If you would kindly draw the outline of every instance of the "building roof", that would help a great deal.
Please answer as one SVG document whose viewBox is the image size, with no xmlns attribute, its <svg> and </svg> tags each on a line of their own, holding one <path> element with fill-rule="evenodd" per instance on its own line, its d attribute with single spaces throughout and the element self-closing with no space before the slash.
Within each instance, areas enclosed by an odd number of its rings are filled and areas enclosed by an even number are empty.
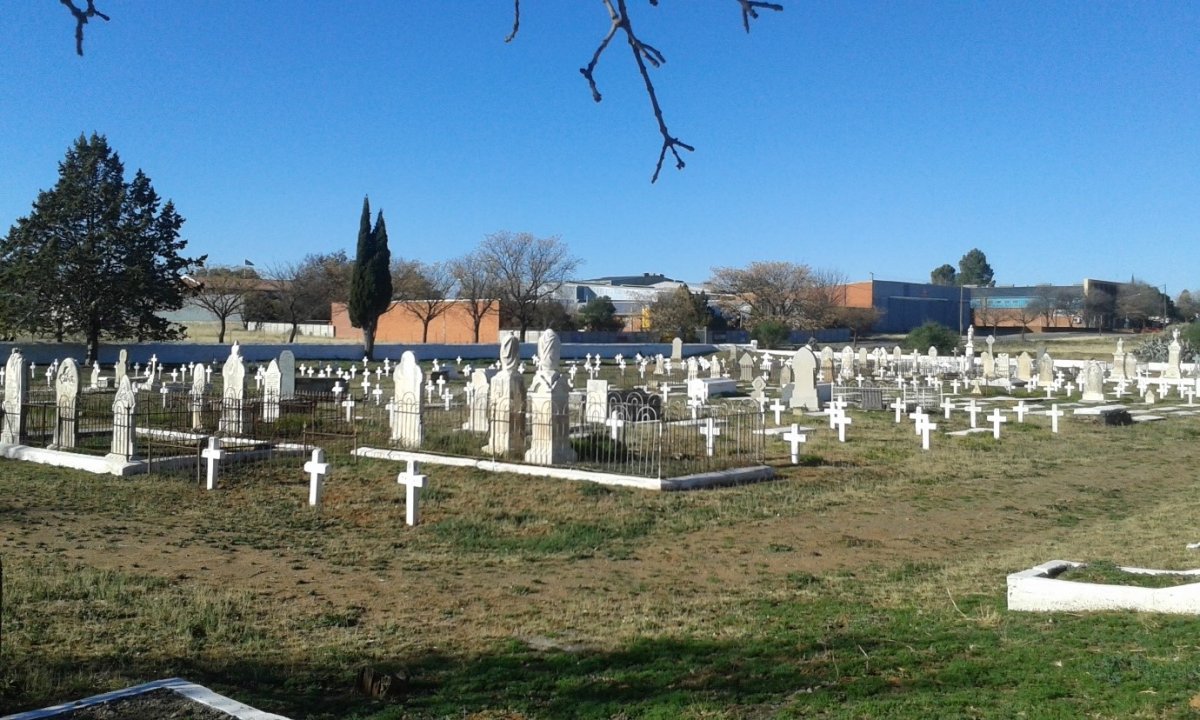
<svg viewBox="0 0 1200 720">
<path fill-rule="evenodd" d="M 657 273 L 644 273 L 640 275 L 612 276 L 606 276 L 585 280 L 574 281 L 580 284 L 602 284 L 618 286 L 633 286 L 648 287 L 662 283 L 672 283 L 681 282 Z"/>
</svg>

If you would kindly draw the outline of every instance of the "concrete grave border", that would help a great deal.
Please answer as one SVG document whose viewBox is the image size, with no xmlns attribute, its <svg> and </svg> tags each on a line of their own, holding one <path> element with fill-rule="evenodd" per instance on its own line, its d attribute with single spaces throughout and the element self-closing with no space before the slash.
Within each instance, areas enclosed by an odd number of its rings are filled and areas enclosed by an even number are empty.
<svg viewBox="0 0 1200 720">
<path fill-rule="evenodd" d="M 633 487 L 644 489 L 664 491 L 674 491 L 739 484 L 773 479 L 775 475 L 774 468 L 764 465 L 759 465 L 660 479 L 551 466 L 538 466 L 468 457 L 439 455 L 430 453 L 362 447 L 355 450 L 357 456 L 401 462 L 413 462 L 460 467 L 470 467 L 490 472 L 500 472 L 550 478 L 593 482 L 606 485 Z"/>
<path fill-rule="evenodd" d="M 217 693 L 203 686 L 178 678 L 169 678 L 145 683 L 120 690 L 95 695 L 79 700 L 50 707 L 4 716 L 0 720 L 38 720 L 54 718 L 68 712 L 109 702 L 131 698 L 160 689 L 167 689 L 193 701 L 225 713 L 239 720 L 290 720 L 284 716 L 264 712 Z"/>
<path fill-rule="evenodd" d="M 1046 612 L 1067 612 L 1120 610 L 1195 615 L 1200 613 L 1200 569 L 1182 570 L 1162 570 L 1132 567 L 1119 567 L 1123 571 L 1133 574 L 1162 575 L 1195 575 L 1197 582 L 1166 588 L 1149 588 L 1059 580 L 1055 576 L 1067 569 L 1087 565 L 1083 563 L 1061 560 L 1053 560 L 1029 569 L 1007 575 L 1008 610 L 1013 611 Z"/>
</svg>

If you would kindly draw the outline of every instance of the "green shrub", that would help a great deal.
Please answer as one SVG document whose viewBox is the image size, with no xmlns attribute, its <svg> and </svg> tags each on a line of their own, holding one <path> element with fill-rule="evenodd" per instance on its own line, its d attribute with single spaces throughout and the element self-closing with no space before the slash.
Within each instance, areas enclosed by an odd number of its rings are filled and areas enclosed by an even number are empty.
<svg viewBox="0 0 1200 720">
<path fill-rule="evenodd" d="M 949 355 L 958 347 L 960 338 L 952 329 L 938 323 L 931 321 L 909 332 L 904 341 L 904 348 L 926 352 L 930 346 L 936 347 L 940 355 Z"/>
<path fill-rule="evenodd" d="M 1169 347 L 1173 338 L 1170 327 L 1162 332 L 1156 334 L 1139 343 L 1132 351 L 1140 362 L 1166 362 L 1169 358 Z M 1195 360 L 1197 355 L 1196 347 L 1200 347 L 1200 327 L 1195 323 L 1190 323 L 1182 326 L 1175 326 L 1181 330 L 1180 337 L 1180 361 L 1185 362 L 1191 362 Z"/>
<path fill-rule="evenodd" d="M 771 349 L 780 347 L 787 342 L 790 336 L 790 328 L 783 322 L 776 320 L 764 320 L 754 327 L 750 334 L 753 339 L 757 340 L 760 348 Z"/>
</svg>

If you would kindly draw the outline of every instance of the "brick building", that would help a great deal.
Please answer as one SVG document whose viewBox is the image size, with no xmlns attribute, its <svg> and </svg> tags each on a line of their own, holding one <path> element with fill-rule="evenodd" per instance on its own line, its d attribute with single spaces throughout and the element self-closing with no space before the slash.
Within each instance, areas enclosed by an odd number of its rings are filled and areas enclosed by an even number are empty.
<svg viewBox="0 0 1200 720">
<path fill-rule="evenodd" d="M 469 309 L 470 300 L 447 300 L 445 310 L 430 322 L 427 342 L 443 344 L 474 344 L 474 321 Z M 422 323 L 418 315 L 408 308 L 419 303 L 396 301 L 380 316 L 375 339 L 376 343 L 422 343 Z M 362 341 L 362 331 L 351 326 L 346 303 L 333 303 L 331 307 L 331 321 L 337 338 L 356 341 Z M 498 342 L 499 330 L 499 304 L 496 300 L 483 316 L 480 325 L 478 342 L 482 344 L 493 344 Z"/>
</svg>

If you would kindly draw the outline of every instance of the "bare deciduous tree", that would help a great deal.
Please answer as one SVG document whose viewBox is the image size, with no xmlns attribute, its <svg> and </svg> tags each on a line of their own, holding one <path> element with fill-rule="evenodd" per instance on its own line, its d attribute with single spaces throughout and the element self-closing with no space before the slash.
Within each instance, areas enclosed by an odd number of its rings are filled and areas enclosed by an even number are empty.
<svg viewBox="0 0 1200 720">
<path fill-rule="evenodd" d="M 524 336 L 535 316 L 535 308 L 539 301 L 554 294 L 578 267 L 581 261 L 572 255 L 566 244 L 558 237 L 537 238 L 531 234 L 502 231 L 487 236 L 475 253 L 483 269 L 495 281 L 502 310 L 511 316 Z"/>
<path fill-rule="evenodd" d="M 189 276 L 193 283 L 188 302 L 211 313 L 219 322 L 218 343 L 224 343 L 228 319 L 244 312 L 247 295 L 259 278 L 249 270 L 227 267 L 199 268 Z"/>
<path fill-rule="evenodd" d="M 498 290 L 493 279 L 488 273 L 485 265 L 481 260 L 477 251 L 466 256 L 448 262 L 450 273 L 458 285 L 458 299 L 465 302 L 467 311 L 473 322 L 474 343 L 479 343 L 481 322 L 497 305 Z"/>
<path fill-rule="evenodd" d="M 414 271 L 419 275 L 422 292 L 419 297 L 406 298 L 402 308 L 422 323 L 422 342 L 427 344 L 429 327 L 432 321 L 445 312 L 449 306 L 451 293 L 456 281 L 446 263 L 433 263 L 431 264 L 419 264 Z"/>
</svg>

